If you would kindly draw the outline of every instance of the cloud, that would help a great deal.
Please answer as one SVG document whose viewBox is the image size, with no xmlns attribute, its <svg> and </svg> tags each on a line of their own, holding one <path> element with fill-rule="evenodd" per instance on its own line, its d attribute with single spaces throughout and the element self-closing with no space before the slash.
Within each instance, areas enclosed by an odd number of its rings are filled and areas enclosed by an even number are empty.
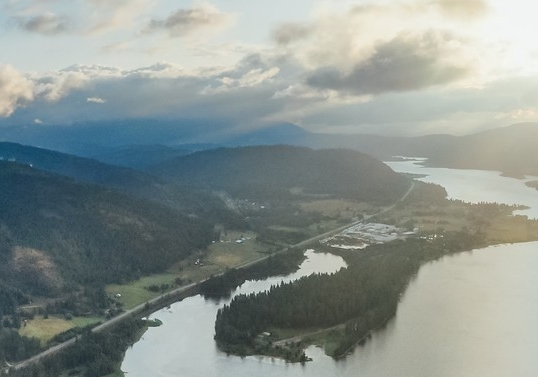
<svg viewBox="0 0 538 377">
<path fill-rule="evenodd" d="M 97 35 L 120 29 L 132 29 L 139 26 L 139 18 L 143 16 L 154 7 L 154 0 L 85 0 L 87 6 L 90 23 L 87 33 L 91 35 Z"/>
<path fill-rule="evenodd" d="M 426 0 L 426 4 L 432 5 L 439 8 L 444 14 L 453 17 L 465 19 L 478 18 L 483 17 L 488 14 L 490 8 L 486 0 Z"/>
<path fill-rule="evenodd" d="M 281 25 L 273 31 L 272 35 L 273 39 L 277 44 L 282 45 L 287 45 L 296 41 L 304 39 L 310 36 L 313 30 L 311 26 L 299 23 L 286 23 Z"/>
<path fill-rule="evenodd" d="M 58 72 L 58 73 L 40 77 L 35 80 L 35 89 L 37 96 L 51 102 L 57 101 L 67 96 L 74 89 L 81 88 L 88 84 L 89 78 L 81 72 Z"/>
<path fill-rule="evenodd" d="M 220 120 L 224 124 L 248 127 L 267 122 L 293 122 L 313 131 L 412 134 L 443 132 L 458 134 L 511 123 L 515 120 L 533 120 L 538 112 L 536 105 L 538 77 L 525 77 L 492 83 L 479 88 L 435 85 L 419 90 L 391 90 L 380 95 L 362 95 L 351 85 L 337 90 L 310 86 L 300 80 L 304 67 L 288 56 L 259 53 L 247 56 L 236 64 L 225 69 L 204 69 L 188 70 L 175 64 L 161 63 L 129 70 L 97 65 L 77 65 L 41 76 L 26 78 L 29 90 L 27 99 L 12 103 L 11 118 L 2 120 L 1 124 L 32 124 L 37 119 L 45 119 L 47 125 L 92 121 L 144 118 L 189 119 L 201 119 L 209 122 Z M 439 55 L 435 53 L 440 36 L 406 35 L 380 45 L 376 52 L 357 65 L 375 61 L 383 62 L 382 57 L 401 55 L 387 51 L 407 51 L 403 56 L 411 55 L 410 61 L 429 72 L 449 64 L 443 60 L 423 58 L 428 64 L 416 59 L 409 51 L 409 46 L 423 46 L 418 50 L 427 56 L 444 57 L 446 51 Z M 381 83 L 367 82 L 369 91 L 393 89 L 395 85 L 390 79 L 388 84 L 381 79 Z M 349 75 L 358 70 L 338 71 L 337 84 L 342 85 L 342 80 L 361 80 Z M 430 79 L 415 85 L 424 85 L 439 81 Z M 346 96 L 340 93 L 355 94 Z"/>
<path fill-rule="evenodd" d="M 444 58 L 451 52 L 445 48 L 453 37 L 449 34 L 442 34 L 430 32 L 422 35 L 401 35 L 388 42 L 384 42 L 377 46 L 373 54 L 366 59 L 358 63 L 348 71 L 343 71 L 335 67 L 326 67 L 316 70 L 307 80 L 308 84 L 314 87 L 342 91 L 357 95 L 378 94 L 395 91 L 413 91 L 437 85 L 446 84 L 462 79 L 470 73 L 470 68 L 465 66 L 456 64 Z"/>
<path fill-rule="evenodd" d="M 187 70 L 171 63 L 162 63 L 130 70 L 118 70 L 111 67 L 76 65 L 63 70 L 32 78 L 35 89 L 35 97 L 33 102 L 13 115 L 10 120 L 10 124 L 27 124 L 38 118 L 47 120 L 47 124 L 63 124 L 81 120 L 125 119 L 141 117 L 174 118 L 233 119 L 235 124 L 256 123 L 269 116 L 273 116 L 289 102 L 289 98 L 273 98 L 275 92 L 285 89 L 289 84 L 282 75 L 287 74 L 285 67 L 272 60 L 267 60 L 260 56 L 251 56 L 226 69 L 205 69 Z M 94 104 L 99 104 L 99 112 L 94 111 Z M 102 97 L 101 93 L 106 93 L 106 99 Z"/>
<path fill-rule="evenodd" d="M 190 35 L 194 33 L 206 30 L 216 30 L 224 28 L 232 24 L 235 18 L 232 14 L 226 13 L 211 5 L 204 4 L 198 7 L 190 9 L 179 9 L 172 13 L 167 17 L 163 19 L 154 19 L 150 21 L 146 28 L 146 32 L 166 31 L 172 37 L 182 37 Z"/>
<path fill-rule="evenodd" d="M 25 18 L 18 18 L 17 22 L 20 28 L 26 31 L 49 36 L 55 35 L 67 32 L 69 29 L 69 21 L 67 17 L 63 16 L 59 16 L 50 12 L 48 12 L 41 15 Z"/>
<path fill-rule="evenodd" d="M 43 124 L 43 121 L 41 119 L 37 118 L 34 119 L 34 124 L 41 125 Z"/>
<path fill-rule="evenodd" d="M 106 103 L 106 100 L 99 97 L 88 97 L 86 100 L 86 102 L 91 103 L 102 104 Z"/>
<path fill-rule="evenodd" d="M 8 117 L 14 113 L 16 109 L 34 98 L 32 82 L 11 66 L 9 65 L 0 65 L 0 117 Z"/>
</svg>

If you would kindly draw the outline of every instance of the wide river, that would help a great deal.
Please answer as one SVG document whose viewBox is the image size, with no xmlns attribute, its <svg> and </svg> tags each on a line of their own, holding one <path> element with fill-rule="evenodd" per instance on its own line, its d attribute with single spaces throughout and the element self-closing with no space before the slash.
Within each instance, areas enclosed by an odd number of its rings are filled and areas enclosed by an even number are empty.
<svg viewBox="0 0 538 377">
<path fill-rule="evenodd" d="M 495 246 L 451 256 L 423 266 L 402 297 L 397 314 L 385 328 L 374 333 L 372 339 L 343 360 L 335 361 L 324 355 L 321 349 L 311 346 L 306 353 L 315 360 L 304 365 L 287 363 L 270 358 L 229 356 L 217 350 L 213 340 L 215 315 L 218 309 L 229 300 L 218 303 L 198 296 L 188 298 L 152 315 L 165 323 L 161 327 L 149 329 L 140 341 L 127 351 L 122 368 L 131 377 L 221 376 L 226 377 L 257 376 L 294 376 L 325 377 L 329 376 L 404 377 L 509 377 L 538 377 L 538 363 L 535 356 L 538 351 L 538 292 L 538 242 L 520 244 Z M 394 170 L 429 175 L 421 180 L 442 184 L 452 198 L 473 202 L 482 201 L 527 205 L 532 208 L 524 214 L 538 218 L 538 191 L 527 189 L 523 181 L 502 177 L 498 173 L 449 169 L 421 168 L 412 161 L 389 163 Z M 248 293 L 266 289 L 282 280 L 290 281 L 313 272 L 329 273 L 346 266 L 344 261 L 335 256 L 307 251 L 307 259 L 296 273 L 285 277 L 277 277 L 258 282 L 246 282 L 236 293 Z M 515 188 L 525 194 L 519 197 L 513 195 Z"/>
</svg>

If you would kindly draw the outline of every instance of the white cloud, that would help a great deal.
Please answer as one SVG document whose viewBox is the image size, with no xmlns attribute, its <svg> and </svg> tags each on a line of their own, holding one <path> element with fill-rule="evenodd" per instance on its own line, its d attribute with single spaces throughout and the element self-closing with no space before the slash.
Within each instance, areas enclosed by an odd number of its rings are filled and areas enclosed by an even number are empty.
<svg viewBox="0 0 538 377">
<path fill-rule="evenodd" d="M 88 30 L 90 35 L 96 35 L 120 29 L 133 29 L 137 27 L 141 17 L 151 10 L 155 4 L 155 0 L 85 0 L 87 3 L 91 24 Z"/>
<path fill-rule="evenodd" d="M 41 119 L 37 118 L 34 119 L 34 124 L 41 125 L 43 124 L 43 121 Z"/>
<path fill-rule="evenodd" d="M 152 5 L 151 1 L 80 0 L 76 5 L 87 4 L 89 21 L 79 30 L 116 31 L 120 28 L 130 31 L 106 40 L 107 60 L 127 51 L 134 59 L 150 45 L 160 47 L 155 64 L 146 60 L 136 68 L 125 69 L 98 65 L 74 65 L 62 70 L 24 77 L 29 90 L 0 103 L 0 113 L 21 124 L 43 119 L 49 124 L 91 120 L 146 118 L 184 118 L 221 119 L 232 124 L 254 124 L 265 121 L 291 121 L 313 130 L 334 130 L 380 132 L 384 130 L 449 132 L 456 127 L 484 127 L 489 118 L 495 125 L 515 119 L 527 120 L 535 117 L 538 80 L 521 80 L 512 86 L 496 81 L 485 73 L 483 61 L 492 59 L 463 24 L 478 20 L 485 15 L 482 1 L 419 0 L 371 2 L 357 7 L 357 2 L 347 1 L 335 11 L 314 14 L 306 23 L 284 23 L 272 33 L 273 43 L 269 45 L 216 39 L 211 43 L 198 43 L 199 36 L 210 35 L 232 24 L 236 16 L 207 4 L 165 13 L 140 12 Z M 171 48 L 189 50 L 198 68 L 185 68 L 192 62 L 175 58 L 165 52 Z M 475 12 L 468 18 L 463 10 L 472 5 Z M 2 88 L 0 99 L 8 92 Z M 91 45 L 101 51 L 103 45 Z M 138 33 L 145 27 L 147 33 Z"/>
<path fill-rule="evenodd" d="M 486 16 L 490 10 L 489 3 L 485 0 L 424 0 L 424 5 L 429 5 L 437 7 L 446 15 L 467 20 L 475 18 L 480 18 Z"/>
<path fill-rule="evenodd" d="M 89 78 L 80 72 L 62 72 L 57 74 L 41 77 L 35 81 L 35 90 L 38 97 L 46 99 L 48 101 L 55 102 L 67 96 L 74 89 L 82 88 L 89 82 Z"/>
<path fill-rule="evenodd" d="M 102 104 L 106 103 L 106 100 L 99 97 L 88 97 L 86 100 L 86 102 L 91 103 Z"/>
<path fill-rule="evenodd" d="M 331 67 L 343 73 L 353 70 L 362 63 L 366 63 L 377 54 L 380 47 L 385 46 L 404 35 L 451 35 L 450 39 L 439 41 L 439 51 L 444 62 L 450 59 L 463 65 L 470 63 L 474 65 L 481 64 L 486 60 L 481 58 L 484 48 L 472 32 L 473 28 L 468 21 L 464 28 L 458 15 L 468 9 L 476 13 L 475 22 L 480 22 L 478 15 L 484 4 L 483 0 L 460 1 L 456 0 L 409 0 L 407 1 L 379 2 L 372 1 L 350 6 L 343 10 L 339 7 L 325 7 L 318 11 L 316 19 L 302 23 L 284 23 L 273 31 L 273 38 L 282 51 L 297 58 L 306 69 L 316 70 L 322 68 Z"/>
<path fill-rule="evenodd" d="M 33 86 L 32 82 L 10 65 L 0 65 L 0 117 L 8 117 L 14 113 L 19 106 L 21 106 L 27 102 L 33 100 L 34 96 L 33 91 Z"/>
</svg>

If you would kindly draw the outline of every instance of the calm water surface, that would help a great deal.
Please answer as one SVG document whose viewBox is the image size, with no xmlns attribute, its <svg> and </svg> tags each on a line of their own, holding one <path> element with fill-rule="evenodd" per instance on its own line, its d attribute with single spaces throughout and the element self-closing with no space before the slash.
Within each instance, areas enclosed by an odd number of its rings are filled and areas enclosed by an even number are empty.
<svg viewBox="0 0 538 377">
<path fill-rule="evenodd" d="M 217 350 L 213 339 L 216 311 L 224 304 L 205 300 L 199 296 L 186 299 L 154 314 L 165 323 L 162 327 L 149 329 L 141 340 L 127 352 L 122 368 L 131 377 L 221 376 L 226 377 L 256 376 L 363 377 L 533 377 L 538 376 L 538 363 L 535 356 L 538 351 L 538 290 L 538 242 L 495 246 L 447 257 L 422 267 L 402 298 L 396 316 L 384 329 L 377 331 L 365 346 L 359 347 L 344 360 L 335 361 L 324 355 L 321 349 L 311 346 L 306 353 L 315 360 L 303 366 L 269 358 L 253 357 L 241 358 L 224 354 Z M 451 197 L 467 201 L 488 201 L 512 204 L 524 204 L 532 207 L 528 215 L 538 217 L 537 190 L 526 191 L 523 181 L 502 177 L 493 172 L 424 168 L 405 162 L 412 167 L 405 171 L 430 175 L 422 180 L 444 185 Z M 334 255 L 307 253 L 308 258 L 297 273 L 283 278 L 288 281 L 315 272 L 333 272 L 345 266 L 344 261 Z M 283 279 L 279 277 L 260 282 L 246 282 L 237 293 L 247 293 L 263 290 Z M 526 194 L 515 198 L 511 190 L 517 187 Z M 403 165 L 395 166 L 391 163 L 394 170 L 403 171 Z M 458 182 L 467 186 L 451 186 L 451 182 Z"/>
<path fill-rule="evenodd" d="M 515 212 L 515 214 L 526 215 L 530 218 L 538 218 L 538 190 L 525 185 L 526 181 L 538 179 L 538 177 L 531 177 L 523 180 L 509 177 L 503 177 L 500 172 L 477 170 L 437 168 L 424 167 L 421 163 L 426 159 L 411 159 L 403 161 L 386 162 L 394 171 L 424 175 L 426 176 L 417 180 L 439 184 L 445 188 L 449 198 L 475 203 L 482 202 L 494 202 L 508 204 L 524 205 L 531 208 Z"/>
<path fill-rule="evenodd" d="M 153 314 L 153 316 L 163 321 L 163 325 L 156 328 L 150 328 L 144 335 L 127 353 L 121 368 L 127 372 L 129 377 L 165 376 L 169 377 L 182 376 L 249 376 L 259 375 L 268 376 L 272 375 L 279 376 L 286 369 L 297 367 L 280 361 L 253 357 L 243 358 L 228 356 L 217 349 L 214 340 L 214 326 L 217 310 L 230 300 L 215 301 L 207 300 L 198 295 L 174 304 L 168 309 L 164 309 Z M 265 290 L 282 281 L 292 281 L 315 272 L 324 273 L 333 273 L 346 266 L 342 258 L 327 253 L 318 253 L 308 250 L 305 254 L 307 258 L 296 273 L 283 277 L 274 277 L 261 281 L 247 281 L 233 295 L 242 293 L 247 294 Z"/>
</svg>

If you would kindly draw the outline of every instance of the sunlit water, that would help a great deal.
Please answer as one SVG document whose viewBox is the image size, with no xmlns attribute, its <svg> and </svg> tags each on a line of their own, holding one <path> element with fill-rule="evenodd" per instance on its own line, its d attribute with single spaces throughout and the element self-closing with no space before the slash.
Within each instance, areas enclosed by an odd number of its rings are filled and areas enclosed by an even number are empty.
<svg viewBox="0 0 538 377">
<path fill-rule="evenodd" d="M 501 203 L 513 205 L 524 205 L 531 208 L 513 212 L 517 214 L 526 215 L 530 218 L 538 218 L 538 190 L 524 185 L 528 180 L 538 180 L 538 176 L 526 179 L 519 179 L 501 176 L 501 172 L 491 171 L 423 167 L 422 162 L 426 159 L 410 159 L 404 161 L 386 162 L 394 171 L 415 174 L 425 175 L 425 177 L 416 179 L 426 182 L 439 184 L 445 188 L 449 198 L 461 200 L 474 203 L 483 202 Z"/>
<path fill-rule="evenodd" d="M 369 341 L 342 360 L 336 361 L 324 355 L 321 349 L 314 347 L 307 348 L 307 354 L 315 360 L 304 365 L 287 363 L 272 358 L 227 356 L 216 348 L 213 338 L 216 312 L 223 304 L 205 300 L 199 296 L 186 299 L 154 314 L 165 323 L 162 327 L 149 329 L 141 340 L 127 352 L 122 368 L 129 377 L 221 376 L 226 377 L 256 376 L 363 377 L 538 377 L 538 363 L 535 356 L 538 349 L 538 289 L 538 242 L 520 244 L 496 246 L 450 256 L 422 267 L 402 298 L 396 316 L 382 329 L 374 333 Z M 423 180 L 444 185 L 451 197 L 467 201 L 487 201 L 511 204 L 526 204 L 538 213 L 535 190 L 521 190 L 526 193 L 520 197 L 513 195 L 512 188 L 524 186 L 522 181 L 506 178 L 492 172 L 425 168 L 414 166 L 405 171 L 430 175 Z M 308 259 L 297 273 L 283 279 L 287 281 L 315 272 L 333 272 L 344 266 L 344 261 L 335 256 L 307 252 Z M 281 277 L 259 282 L 246 282 L 237 293 L 248 293 L 266 289 L 271 285 L 282 281 Z M 402 163 L 390 164 L 395 170 L 404 171 Z M 461 187 L 450 182 L 460 182 Z"/>
</svg>

